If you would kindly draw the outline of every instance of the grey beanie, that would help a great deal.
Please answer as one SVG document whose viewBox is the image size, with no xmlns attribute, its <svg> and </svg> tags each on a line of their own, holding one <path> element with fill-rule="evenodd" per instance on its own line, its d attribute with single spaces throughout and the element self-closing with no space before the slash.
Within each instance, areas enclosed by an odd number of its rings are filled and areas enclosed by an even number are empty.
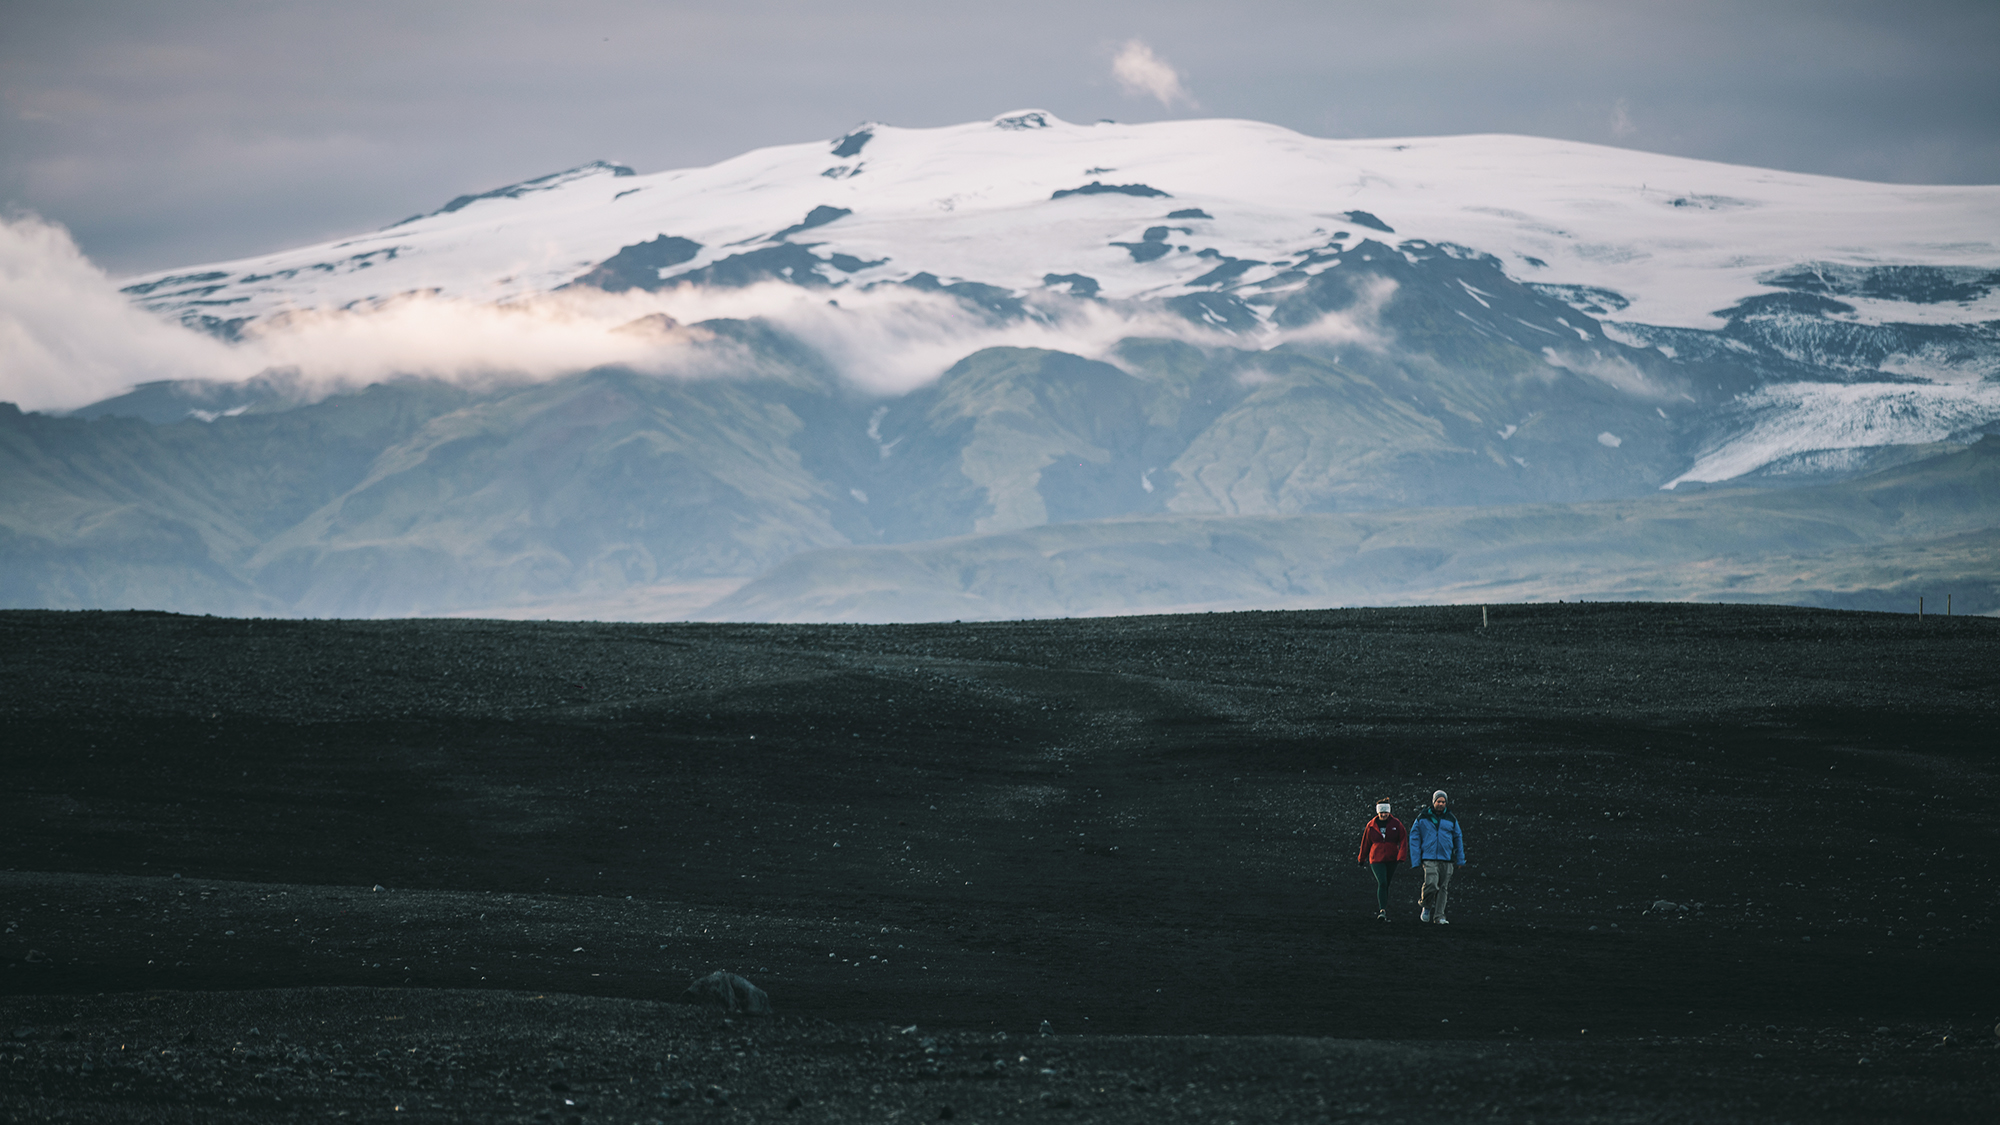
<svg viewBox="0 0 2000 1125">
<path fill-rule="evenodd" d="M 1432 795 L 1432 801 L 1442 798 L 1446 799 L 1448 802 L 1448 797 L 1445 791 L 1441 789 L 1435 791 Z"/>
</svg>

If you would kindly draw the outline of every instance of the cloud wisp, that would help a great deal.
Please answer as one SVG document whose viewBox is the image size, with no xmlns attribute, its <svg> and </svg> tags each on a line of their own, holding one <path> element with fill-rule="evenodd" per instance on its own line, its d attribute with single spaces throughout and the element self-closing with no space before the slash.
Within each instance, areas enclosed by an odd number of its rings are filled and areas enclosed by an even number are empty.
<svg viewBox="0 0 2000 1125">
<path fill-rule="evenodd" d="M 65 228 L 31 215 L 0 218 L 0 398 L 30 410 L 73 407 L 116 394 L 137 383 L 160 379 L 203 378 L 237 382 L 256 373 L 255 363 L 219 341 L 162 320 L 132 306 L 105 273 L 83 255 Z"/>
<path fill-rule="evenodd" d="M 1134 38 L 1124 44 L 1113 59 L 1112 72 L 1121 89 L 1130 96 L 1155 98 L 1163 107 L 1171 108 L 1178 104 L 1193 107 L 1198 105 L 1187 89 L 1178 71 L 1155 53 L 1149 45 Z"/>
</svg>

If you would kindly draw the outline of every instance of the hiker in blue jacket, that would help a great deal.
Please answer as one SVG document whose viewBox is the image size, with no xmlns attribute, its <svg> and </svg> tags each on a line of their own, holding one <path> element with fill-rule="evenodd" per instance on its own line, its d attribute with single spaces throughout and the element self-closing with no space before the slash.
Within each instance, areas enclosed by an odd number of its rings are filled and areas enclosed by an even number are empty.
<svg viewBox="0 0 2000 1125">
<path fill-rule="evenodd" d="M 1421 921 L 1448 924 L 1445 911 L 1449 885 L 1453 871 L 1465 865 L 1463 832 L 1459 822 L 1449 808 L 1446 791 L 1438 790 L 1433 793 L 1430 808 L 1414 819 L 1409 829 L 1409 861 L 1411 866 L 1423 868 L 1423 883 L 1420 893 Z"/>
</svg>

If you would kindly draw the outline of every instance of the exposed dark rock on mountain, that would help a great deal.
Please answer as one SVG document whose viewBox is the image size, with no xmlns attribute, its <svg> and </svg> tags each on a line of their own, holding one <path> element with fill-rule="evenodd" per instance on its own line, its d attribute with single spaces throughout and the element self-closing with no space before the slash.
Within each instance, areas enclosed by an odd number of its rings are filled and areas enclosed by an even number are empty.
<svg viewBox="0 0 2000 1125">
<path fill-rule="evenodd" d="M 873 136 L 872 130 L 863 128 L 840 137 L 834 143 L 831 154 L 839 158 L 848 158 L 859 154 Z"/>
<path fill-rule="evenodd" d="M 928 272 L 919 272 L 899 283 L 910 288 L 947 294 L 959 299 L 962 303 L 985 312 L 991 320 L 1001 321 L 1018 319 L 1028 314 L 1025 303 L 1009 291 L 998 287 L 976 282 L 962 281 L 944 285 L 935 275 Z"/>
<path fill-rule="evenodd" d="M 809 288 L 822 288 L 831 284 L 820 269 L 830 263 L 805 246 L 789 243 L 782 243 L 725 257 L 705 266 L 662 279 L 655 288 L 686 285 L 738 288 L 764 281 L 783 281 Z"/>
<path fill-rule="evenodd" d="M 579 277 L 571 284 L 591 287 L 614 293 L 635 289 L 652 290 L 660 287 L 662 270 L 690 261 L 700 253 L 702 245 L 691 240 L 662 234 L 650 241 L 624 247 L 618 253 Z"/>
<path fill-rule="evenodd" d="M 1100 288 L 1099 284 L 1096 280 L 1085 275 L 1073 273 L 1057 274 L 1044 275 L 1044 284 L 1051 287 L 1064 287 L 1071 296 L 1082 298 L 1088 298 L 1096 296 Z"/>
<path fill-rule="evenodd" d="M 1088 184 L 1075 188 L 1057 190 L 1052 194 L 1051 199 L 1059 199 L 1072 196 L 1084 196 L 1104 194 L 1119 194 L 1132 196 L 1170 198 L 1169 194 L 1144 184 L 1108 185 L 1095 180 Z"/>
<path fill-rule="evenodd" d="M 802 221 L 780 231 L 771 237 L 771 241 L 780 241 L 793 234 L 825 225 L 853 213 L 851 209 L 819 204 L 813 208 Z"/>
<path fill-rule="evenodd" d="M 1344 212 L 1344 217 L 1355 224 L 1384 233 L 1394 233 L 1394 229 L 1371 213 L 1358 210 Z"/>
</svg>

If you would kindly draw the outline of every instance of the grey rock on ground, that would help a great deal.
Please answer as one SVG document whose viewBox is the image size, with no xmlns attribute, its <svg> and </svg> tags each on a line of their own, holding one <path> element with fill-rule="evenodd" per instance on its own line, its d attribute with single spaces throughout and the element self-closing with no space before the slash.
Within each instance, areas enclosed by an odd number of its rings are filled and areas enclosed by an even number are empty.
<svg viewBox="0 0 2000 1125">
<path fill-rule="evenodd" d="M 722 1008 L 727 1011 L 758 1015 L 770 1015 L 773 1009 L 769 997 L 764 991 L 742 976 L 724 971 L 715 971 L 691 983 L 682 996 L 682 1002 Z"/>
</svg>

